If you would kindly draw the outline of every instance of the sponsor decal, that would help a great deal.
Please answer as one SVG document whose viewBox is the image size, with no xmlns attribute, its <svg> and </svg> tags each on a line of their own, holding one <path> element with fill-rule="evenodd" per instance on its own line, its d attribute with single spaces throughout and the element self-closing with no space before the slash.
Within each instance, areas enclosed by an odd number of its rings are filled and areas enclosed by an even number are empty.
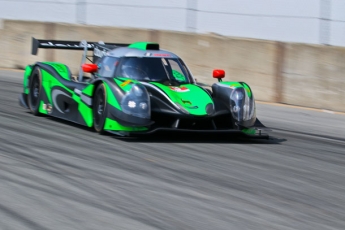
<svg viewBox="0 0 345 230">
<path fill-rule="evenodd" d="M 181 87 L 170 86 L 169 88 L 173 91 L 178 92 L 186 92 L 191 91 L 189 89 L 183 86 Z"/>
<path fill-rule="evenodd" d="M 156 86 L 145 82 L 142 82 L 140 83 L 146 86 L 157 90 L 157 92 L 158 92 L 170 102 L 176 109 L 180 110 L 180 107 L 177 106 L 176 103 L 173 102 L 160 88 Z"/>
<path fill-rule="evenodd" d="M 47 105 L 46 109 L 48 113 L 49 115 L 52 111 L 52 105 L 51 104 L 47 104 Z"/>
<path fill-rule="evenodd" d="M 181 101 L 185 104 L 187 104 L 191 105 L 193 104 L 189 101 L 187 100 L 183 100 L 181 97 Z"/>
<path fill-rule="evenodd" d="M 154 53 L 153 56 L 158 57 L 170 57 L 171 55 L 170 54 L 162 53 Z"/>
<path fill-rule="evenodd" d="M 52 112 L 52 105 L 50 104 L 43 104 L 43 110 L 47 111 L 49 114 Z"/>
<path fill-rule="evenodd" d="M 186 108 L 191 109 L 196 109 L 199 107 L 197 106 L 193 106 L 191 102 L 187 100 L 184 100 L 181 98 L 182 103 L 184 104 Z"/>
<path fill-rule="evenodd" d="M 192 109 L 197 109 L 199 107 L 197 106 L 186 106 L 187 108 Z"/>
<path fill-rule="evenodd" d="M 131 80 L 127 80 L 125 81 L 121 84 L 119 85 L 122 87 L 124 87 L 130 83 L 131 83 Z"/>
<path fill-rule="evenodd" d="M 48 43 L 41 43 L 40 45 L 43 47 L 62 47 L 77 48 L 85 47 L 85 44 L 78 45 L 76 44 L 61 44 L 57 43 L 55 44 L 51 42 L 46 42 Z M 86 46 L 89 48 L 93 48 L 95 46 L 92 44 L 87 44 Z"/>
</svg>

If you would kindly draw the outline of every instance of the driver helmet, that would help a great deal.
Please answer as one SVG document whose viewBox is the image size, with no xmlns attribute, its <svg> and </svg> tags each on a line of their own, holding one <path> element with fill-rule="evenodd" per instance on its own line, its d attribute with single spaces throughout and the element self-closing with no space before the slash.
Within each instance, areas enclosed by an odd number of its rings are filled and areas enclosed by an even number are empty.
<svg viewBox="0 0 345 230">
<path fill-rule="evenodd" d="M 125 61 L 122 65 L 121 69 L 122 71 L 122 75 L 125 77 L 137 80 L 149 80 L 147 71 L 147 67 L 143 62 L 143 61 L 138 58 L 129 58 L 129 59 Z"/>
</svg>

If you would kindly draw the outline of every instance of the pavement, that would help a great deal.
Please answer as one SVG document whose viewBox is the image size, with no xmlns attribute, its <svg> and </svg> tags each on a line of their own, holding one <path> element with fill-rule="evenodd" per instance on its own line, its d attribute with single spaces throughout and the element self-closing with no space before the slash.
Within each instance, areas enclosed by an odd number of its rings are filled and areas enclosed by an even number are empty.
<svg viewBox="0 0 345 230">
<path fill-rule="evenodd" d="M 87 128 L 50 117 L 36 117 L 18 105 L 18 97 L 22 90 L 22 71 L 0 70 L 0 229 L 36 230 L 55 229 L 101 229 L 175 229 L 215 230 L 244 229 L 252 230 L 269 229 L 286 230 L 290 229 L 311 230 L 345 229 L 345 114 L 326 111 L 260 103 L 257 104 L 257 114 L 262 123 L 270 128 L 270 140 L 248 140 L 234 139 L 227 136 L 166 136 L 151 138 L 121 138 L 111 135 L 102 136 Z"/>
</svg>

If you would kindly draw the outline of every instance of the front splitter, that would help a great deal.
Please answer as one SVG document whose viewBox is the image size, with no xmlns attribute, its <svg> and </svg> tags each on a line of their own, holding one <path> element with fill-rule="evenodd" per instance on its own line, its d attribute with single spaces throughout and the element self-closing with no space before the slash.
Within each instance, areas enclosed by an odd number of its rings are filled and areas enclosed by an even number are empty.
<svg viewBox="0 0 345 230">
<path fill-rule="evenodd" d="M 204 135 L 211 134 L 234 135 L 234 136 L 251 138 L 252 139 L 269 139 L 269 135 L 260 131 L 259 131 L 255 134 L 247 134 L 240 130 L 232 130 L 234 129 L 228 130 L 198 130 L 186 129 L 164 128 L 155 128 L 157 129 L 152 129 L 147 131 L 129 132 L 107 131 L 109 132 L 117 135 L 124 136 L 138 136 L 164 134 L 174 133 L 175 135 L 178 134 L 200 134 L 198 135 L 206 134 Z"/>
</svg>

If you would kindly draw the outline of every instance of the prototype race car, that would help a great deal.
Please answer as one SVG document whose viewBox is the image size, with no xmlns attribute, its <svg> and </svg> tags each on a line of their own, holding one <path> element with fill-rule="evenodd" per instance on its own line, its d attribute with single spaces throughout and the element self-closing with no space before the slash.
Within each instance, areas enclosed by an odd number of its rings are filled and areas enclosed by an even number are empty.
<svg viewBox="0 0 345 230">
<path fill-rule="evenodd" d="M 20 105 L 28 109 L 35 115 L 44 114 L 77 123 L 85 126 L 92 127 L 99 133 L 108 132 L 124 136 L 155 133 L 161 131 L 199 132 L 204 133 L 233 133 L 242 134 L 253 137 L 268 138 L 268 134 L 263 134 L 257 127 L 263 125 L 256 119 L 256 109 L 253 93 L 249 85 L 243 82 L 222 81 L 225 75 L 224 70 L 213 70 L 213 77 L 219 81 L 208 87 L 196 82 L 185 63 L 176 54 L 160 49 L 159 44 L 146 42 L 138 42 L 130 44 L 124 44 L 97 42 L 87 43 L 86 41 L 78 42 L 74 41 L 40 40 L 33 38 L 32 54 L 36 55 L 39 48 L 83 50 L 82 63 L 78 77 L 73 77 L 68 67 L 64 64 L 56 62 L 38 62 L 32 65 L 28 65 L 25 70 L 23 92 L 20 96 L 19 101 Z M 92 59 L 87 55 L 88 49 L 93 51 Z"/>
</svg>

